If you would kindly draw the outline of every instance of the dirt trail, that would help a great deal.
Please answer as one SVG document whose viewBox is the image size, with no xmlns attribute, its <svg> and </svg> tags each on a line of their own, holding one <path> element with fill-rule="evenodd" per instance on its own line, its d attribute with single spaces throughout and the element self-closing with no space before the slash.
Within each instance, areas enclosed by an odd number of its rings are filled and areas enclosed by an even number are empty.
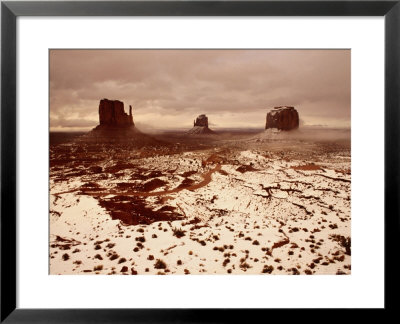
<svg viewBox="0 0 400 324">
<path fill-rule="evenodd" d="M 187 190 L 196 190 L 201 188 L 207 185 L 211 182 L 212 178 L 211 179 L 212 174 L 221 170 L 221 164 L 217 164 L 215 167 L 202 175 L 203 179 L 202 181 L 196 184 L 189 185 L 185 186 L 182 186 L 169 190 L 154 192 L 141 192 L 129 190 L 127 191 L 122 191 L 110 190 L 105 192 L 97 191 L 83 190 L 82 193 L 93 196 L 106 196 L 111 194 L 115 195 L 134 196 L 140 196 L 144 197 L 155 196 L 161 196 L 176 193 L 186 189 Z M 74 189 L 67 191 L 53 194 L 58 195 L 78 191 L 83 189 L 81 188 L 77 189 Z"/>
</svg>

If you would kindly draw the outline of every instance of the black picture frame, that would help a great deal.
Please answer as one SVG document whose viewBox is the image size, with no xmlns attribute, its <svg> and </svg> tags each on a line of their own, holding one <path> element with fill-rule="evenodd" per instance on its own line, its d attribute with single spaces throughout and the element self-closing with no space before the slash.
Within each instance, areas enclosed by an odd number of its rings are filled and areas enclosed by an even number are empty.
<svg viewBox="0 0 400 324">
<path fill-rule="evenodd" d="M 89 323 L 172 322 L 176 323 L 213 322 L 236 322 L 243 316 L 249 317 L 251 323 L 260 317 L 264 322 L 266 309 L 210 309 L 206 310 L 184 309 L 24 309 L 16 308 L 17 293 L 16 280 L 16 243 L 17 239 L 16 224 L 16 194 L 17 190 L 16 177 L 17 153 L 16 140 L 16 67 L 17 41 L 16 19 L 20 16 L 384 16 L 385 24 L 385 186 L 385 310 L 395 310 L 397 306 L 395 294 L 399 281 L 394 265 L 395 259 L 398 254 L 396 240 L 399 234 L 400 221 L 399 166 L 400 147 L 399 143 L 400 113 L 400 0 L 392 1 L 128 1 L 122 2 L 100 1 L 33 1 L 25 2 L 2 1 L 1 6 L 1 318 L 1 322 L 12 323 Z"/>
</svg>

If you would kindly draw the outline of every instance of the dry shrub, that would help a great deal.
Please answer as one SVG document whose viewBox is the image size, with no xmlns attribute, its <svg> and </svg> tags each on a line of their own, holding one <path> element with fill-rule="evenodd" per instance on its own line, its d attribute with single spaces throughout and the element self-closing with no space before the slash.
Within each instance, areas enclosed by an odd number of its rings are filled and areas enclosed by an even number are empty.
<svg viewBox="0 0 400 324">
<path fill-rule="evenodd" d="M 334 234 L 329 237 L 334 241 L 338 242 L 345 250 L 345 252 L 347 255 L 351 255 L 351 238 L 349 237 L 345 237 L 341 235 L 338 235 Z"/>
<path fill-rule="evenodd" d="M 262 271 L 262 273 L 266 273 L 271 274 L 274 269 L 274 267 L 270 265 L 264 265 L 264 267 Z"/>
<path fill-rule="evenodd" d="M 173 235 L 177 237 L 177 238 L 181 238 L 181 237 L 185 236 L 185 231 L 180 228 L 173 228 L 172 231 L 173 231 Z"/>
<path fill-rule="evenodd" d="M 162 260 L 161 259 L 157 259 L 155 265 L 154 263 L 154 268 L 157 269 L 166 269 L 167 267 L 166 263 Z"/>
</svg>

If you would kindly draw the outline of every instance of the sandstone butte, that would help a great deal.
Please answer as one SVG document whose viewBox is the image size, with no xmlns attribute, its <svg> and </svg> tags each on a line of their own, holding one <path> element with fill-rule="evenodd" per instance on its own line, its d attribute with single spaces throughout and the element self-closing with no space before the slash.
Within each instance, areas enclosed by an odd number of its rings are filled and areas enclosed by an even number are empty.
<svg viewBox="0 0 400 324">
<path fill-rule="evenodd" d="M 274 107 L 271 111 L 267 113 L 266 120 L 266 124 L 265 129 L 276 128 L 276 129 L 288 131 L 288 130 L 297 129 L 299 126 L 299 115 L 297 111 L 294 107 L 288 106 L 280 106 L 278 107 Z"/>
<path fill-rule="evenodd" d="M 194 120 L 192 129 L 188 131 L 188 134 L 196 135 L 199 134 L 215 134 L 215 132 L 208 128 L 208 118 L 205 114 L 201 114 Z"/>
<path fill-rule="evenodd" d="M 132 113 L 132 106 L 129 106 L 129 115 L 125 112 L 124 107 L 124 103 L 118 100 L 114 100 L 102 99 L 99 105 L 99 121 L 100 125 L 112 126 L 119 127 L 127 127 L 134 126 L 133 118 Z"/>
<path fill-rule="evenodd" d="M 192 126 L 208 127 L 208 117 L 204 114 L 200 115 L 195 119 L 197 120 L 194 120 L 194 125 Z"/>
<path fill-rule="evenodd" d="M 98 125 L 88 133 L 83 136 L 78 140 L 81 142 L 88 142 L 101 144 L 102 143 L 128 143 L 134 145 L 134 147 L 140 147 L 158 145 L 156 146 L 163 145 L 162 141 L 157 140 L 150 136 L 139 131 L 135 126 L 133 119 L 132 106 L 129 106 L 129 114 L 126 113 L 124 109 L 124 103 L 118 100 L 101 99 L 99 105 L 98 111 L 99 115 L 99 125 Z"/>
</svg>

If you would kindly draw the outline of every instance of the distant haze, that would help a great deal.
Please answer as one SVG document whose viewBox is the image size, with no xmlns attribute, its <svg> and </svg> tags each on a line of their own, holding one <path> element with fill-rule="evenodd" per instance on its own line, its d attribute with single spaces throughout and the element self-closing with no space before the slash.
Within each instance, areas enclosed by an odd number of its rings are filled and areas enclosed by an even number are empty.
<svg viewBox="0 0 400 324">
<path fill-rule="evenodd" d="M 82 131 L 89 130 L 98 124 L 98 109 L 100 98 L 117 99 L 124 102 L 126 112 L 132 104 L 134 122 L 141 130 L 150 131 L 173 129 L 190 129 L 193 125 L 193 121 L 199 114 L 206 114 L 209 119 L 209 125 L 212 129 L 235 128 L 264 128 L 266 114 L 272 107 L 285 105 L 293 106 L 298 110 L 301 120 L 300 125 L 310 126 L 314 125 L 345 128 L 350 127 L 351 80 L 350 73 L 350 50 L 50 50 L 50 131 Z"/>
</svg>

